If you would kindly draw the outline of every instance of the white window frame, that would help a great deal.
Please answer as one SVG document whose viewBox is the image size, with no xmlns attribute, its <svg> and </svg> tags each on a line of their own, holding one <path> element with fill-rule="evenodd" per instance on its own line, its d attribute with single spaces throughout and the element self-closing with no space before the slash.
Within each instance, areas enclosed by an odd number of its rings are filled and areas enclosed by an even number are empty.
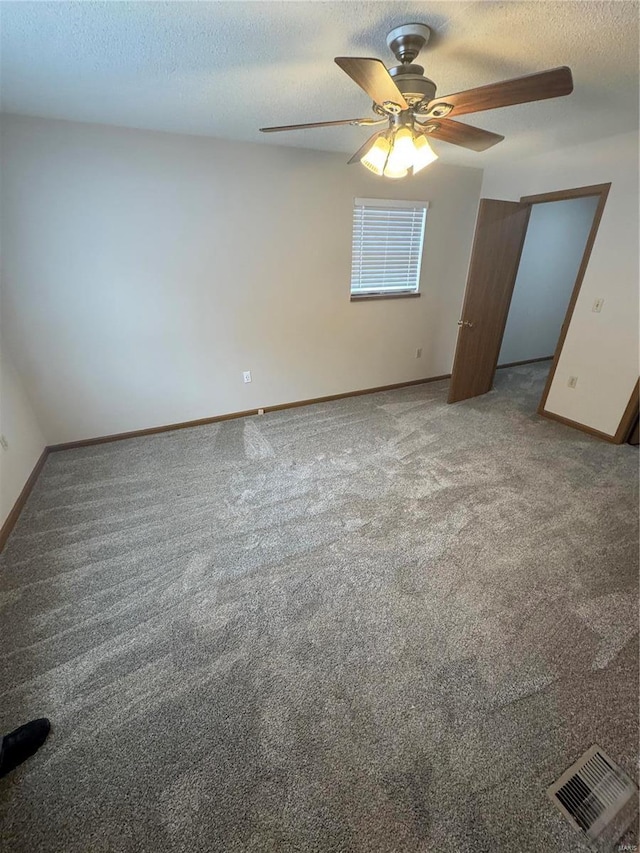
<svg viewBox="0 0 640 853">
<path fill-rule="evenodd" d="M 428 206 L 428 201 L 364 198 L 354 198 L 352 219 L 352 263 L 350 289 L 351 298 L 356 300 L 374 297 L 413 296 L 420 294 L 420 280 Z M 409 280 L 409 270 L 406 284 L 379 285 L 374 279 L 379 278 L 380 272 L 374 273 L 367 286 L 366 275 L 363 269 L 363 260 L 367 250 L 363 245 L 363 234 L 356 231 L 357 225 L 356 213 L 358 208 L 368 208 L 378 207 L 387 210 L 400 209 L 418 211 L 422 211 L 421 233 L 417 252 L 411 250 L 411 246 L 407 246 L 407 264 L 409 268 L 413 265 L 416 273 Z"/>
</svg>

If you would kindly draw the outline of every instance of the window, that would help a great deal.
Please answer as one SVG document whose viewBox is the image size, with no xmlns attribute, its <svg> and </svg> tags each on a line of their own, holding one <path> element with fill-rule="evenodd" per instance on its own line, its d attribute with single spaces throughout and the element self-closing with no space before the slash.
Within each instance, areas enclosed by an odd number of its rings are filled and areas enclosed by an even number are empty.
<svg viewBox="0 0 640 853">
<path fill-rule="evenodd" d="M 351 297 L 383 295 L 397 295 L 418 294 L 423 242 L 428 203 L 385 199 L 366 199 L 356 198 L 354 202 L 353 223 Z"/>
</svg>

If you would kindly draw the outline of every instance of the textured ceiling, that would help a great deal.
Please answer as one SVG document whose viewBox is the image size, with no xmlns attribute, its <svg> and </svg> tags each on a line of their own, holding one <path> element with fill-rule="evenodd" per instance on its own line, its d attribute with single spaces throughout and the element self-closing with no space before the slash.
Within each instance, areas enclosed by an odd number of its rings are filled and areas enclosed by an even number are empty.
<svg viewBox="0 0 640 853">
<path fill-rule="evenodd" d="M 638 3 L 621 1 L 479 2 L 263 2 L 1 2 L 1 33 L 2 111 L 353 153 L 368 135 L 367 128 L 331 128 L 266 136 L 256 130 L 263 126 L 371 115 L 367 96 L 332 62 L 335 55 L 377 56 L 390 65 L 396 63 L 386 46 L 386 32 L 396 25 L 417 20 L 428 24 L 436 31 L 419 60 L 441 95 L 560 65 L 572 67 L 576 89 L 570 97 L 465 116 L 464 121 L 505 135 L 507 140 L 483 155 L 435 142 L 443 161 L 477 165 L 627 131 L 638 127 Z"/>
</svg>

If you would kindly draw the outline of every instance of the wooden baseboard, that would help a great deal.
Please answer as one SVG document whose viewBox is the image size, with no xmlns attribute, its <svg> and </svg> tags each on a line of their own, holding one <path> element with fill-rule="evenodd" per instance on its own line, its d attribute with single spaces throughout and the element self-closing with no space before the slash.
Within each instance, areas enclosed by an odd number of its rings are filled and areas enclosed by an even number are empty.
<svg viewBox="0 0 640 853">
<path fill-rule="evenodd" d="M 215 423 L 227 420 L 257 415 L 259 409 L 253 409 L 173 424 L 48 446 L 44 449 L 7 518 L 0 529 L 0 553 L 4 546 L 48 457 L 49 453 L 112 442 Z M 451 373 L 432 377 L 336 394 L 264 407 L 263 412 L 273 412 L 325 402 L 387 391 L 450 379 Z M 611 436 L 549 412 L 538 411 L 545 417 L 575 428 L 612 443 L 621 443 L 621 428 L 615 436 Z M 636 389 L 623 420 L 631 418 L 637 409 L 638 385 Z M 550 360 L 553 356 L 499 365 L 499 369 Z"/>
<path fill-rule="evenodd" d="M 148 428 L 75 441 L 52 445 L 48 448 L 50 452 L 55 452 L 102 444 L 139 437 L 143 437 L 165 432 L 206 425 L 227 420 L 240 418 L 257 414 L 257 410 L 253 409 L 206 418 Z"/>
<path fill-rule="evenodd" d="M 613 440 L 617 443 L 622 443 L 628 440 L 628 439 L 640 412 L 640 378 L 636 383 Z"/>
<path fill-rule="evenodd" d="M 635 386 L 617 429 L 614 435 L 610 435 L 567 418 L 561 416 L 544 409 L 544 402 L 541 401 L 537 411 L 539 415 L 564 424 L 613 444 L 622 444 L 628 438 L 640 410 L 640 379 Z"/>
<path fill-rule="evenodd" d="M 566 425 L 610 443 L 618 444 L 621 442 L 615 439 L 616 437 L 605 433 L 554 413 L 544 410 L 538 409 L 538 414 L 546 418 Z"/>
<path fill-rule="evenodd" d="M 554 357 L 553 355 L 549 356 L 537 358 L 518 361 L 497 365 L 497 369 L 501 369 L 524 365 L 542 362 L 547 361 L 552 361 Z"/>
<path fill-rule="evenodd" d="M 259 409 L 245 410 L 201 419 L 155 427 L 47 446 L 40 457 L 7 518 L 0 529 L 0 553 L 12 530 L 43 467 L 49 453 L 140 437 L 215 423 L 227 420 L 257 415 Z M 364 389 L 327 396 L 264 407 L 263 412 L 277 411 L 324 402 L 402 388 L 449 379 L 451 374 L 438 376 Z"/>
<path fill-rule="evenodd" d="M 451 373 L 442 375 L 388 385 L 370 388 L 310 399 L 265 407 L 263 412 L 277 411 L 341 399 L 376 393 L 414 386 L 450 379 Z"/>
<path fill-rule="evenodd" d="M 0 553 L 8 539 L 29 496 L 45 463 L 50 451 L 46 446 L 43 451 L 7 517 L 0 529 Z"/>
<path fill-rule="evenodd" d="M 228 420 L 258 415 L 259 409 L 252 409 L 243 411 L 224 414 L 207 418 L 149 428 L 59 444 L 49 446 L 49 452 L 55 452 L 151 435 L 159 433 L 206 425 Z M 446 374 L 438 376 L 347 392 L 263 407 L 262 411 L 266 413 L 358 396 L 386 391 L 449 379 L 451 374 Z"/>
</svg>

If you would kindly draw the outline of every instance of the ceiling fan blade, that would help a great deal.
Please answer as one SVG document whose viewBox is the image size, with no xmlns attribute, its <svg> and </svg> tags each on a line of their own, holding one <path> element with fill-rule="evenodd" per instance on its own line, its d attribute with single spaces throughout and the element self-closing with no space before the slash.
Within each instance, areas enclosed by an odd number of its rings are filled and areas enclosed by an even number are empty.
<svg viewBox="0 0 640 853">
<path fill-rule="evenodd" d="M 368 126 L 376 124 L 382 121 L 386 121 L 386 119 L 360 118 L 341 120 L 301 124 L 260 128 L 259 130 L 266 133 L 304 129 L 322 127 L 346 125 Z"/>
<path fill-rule="evenodd" d="M 427 138 L 432 138 L 467 148 L 476 151 L 483 151 L 502 141 L 505 138 L 501 135 L 468 125 L 460 122 L 447 119 L 437 119 L 424 125 Z M 430 126 L 433 130 L 427 131 Z"/>
<path fill-rule="evenodd" d="M 437 104 L 449 104 L 453 106 L 452 115 L 459 115 L 563 96 L 570 94 L 573 90 L 572 72 L 567 66 L 561 67 L 489 85 L 434 99 L 427 105 L 430 113 Z"/>
<path fill-rule="evenodd" d="M 376 104 L 383 105 L 387 102 L 397 104 L 403 111 L 409 108 L 402 94 L 389 74 L 385 66 L 380 60 L 373 58 L 336 57 L 334 62 L 369 95 Z"/>
<path fill-rule="evenodd" d="M 379 131 L 370 136 L 367 140 L 351 158 L 348 162 L 349 165 L 360 161 L 365 154 L 367 153 L 377 140 L 378 138 L 386 133 L 386 130 L 382 131 Z"/>
</svg>

